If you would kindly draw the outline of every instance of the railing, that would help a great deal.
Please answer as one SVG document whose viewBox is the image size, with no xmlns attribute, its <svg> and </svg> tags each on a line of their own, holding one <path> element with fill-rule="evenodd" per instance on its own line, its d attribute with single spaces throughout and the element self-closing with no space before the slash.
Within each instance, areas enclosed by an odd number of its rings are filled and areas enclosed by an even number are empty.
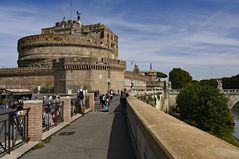
<svg viewBox="0 0 239 159">
<path fill-rule="evenodd" d="M 180 89 L 170 89 L 169 92 L 172 93 L 177 93 L 177 95 L 180 91 Z"/>
<path fill-rule="evenodd" d="M 223 92 L 226 93 L 234 93 L 239 94 L 239 89 L 223 89 Z"/>
<path fill-rule="evenodd" d="M 77 114 L 80 113 L 82 113 L 80 109 L 80 106 L 77 106 L 80 104 L 77 98 L 72 98 L 71 101 L 71 117 L 72 117 Z M 84 100 L 83 101 L 83 106 L 85 106 L 85 109 L 91 108 L 90 107 L 89 99 L 90 97 L 86 95 Z"/>
<path fill-rule="evenodd" d="M 1 156 L 7 153 L 9 154 L 12 150 L 18 147 L 24 143 L 24 142 L 28 142 L 29 138 L 28 137 L 28 113 L 30 109 L 28 108 L 29 109 L 24 109 L 20 111 L 12 110 L 2 109 L 3 113 L 0 114 L 0 154 Z"/>
<path fill-rule="evenodd" d="M 86 109 L 90 108 L 89 102 L 89 98 L 91 97 L 87 96 L 85 98 L 85 104 L 84 102 L 85 106 Z"/>
<path fill-rule="evenodd" d="M 62 101 L 57 103 L 52 103 L 43 105 L 42 123 L 43 131 L 46 131 L 53 127 L 58 125 L 59 123 L 63 122 L 63 106 L 64 102 Z"/>
</svg>

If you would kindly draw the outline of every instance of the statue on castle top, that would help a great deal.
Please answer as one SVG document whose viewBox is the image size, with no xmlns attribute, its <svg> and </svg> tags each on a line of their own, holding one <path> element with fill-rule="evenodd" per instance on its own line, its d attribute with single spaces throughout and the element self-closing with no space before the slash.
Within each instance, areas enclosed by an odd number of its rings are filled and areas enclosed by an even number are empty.
<svg viewBox="0 0 239 159">
<path fill-rule="evenodd" d="M 80 21 L 80 15 L 81 13 L 77 11 L 76 14 L 77 12 L 77 21 Z"/>
<path fill-rule="evenodd" d="M 66 17 L 64 15 L 63 20 L 64 21 L 66 21 Z"/>
<path fill-rule="evenodd" d="M 135 64 L 134 67 L 134 71 L 132 72 L 136 73 L 139 73 L 140 72 L 139 68 L 137 64 Z"/>
</svg>

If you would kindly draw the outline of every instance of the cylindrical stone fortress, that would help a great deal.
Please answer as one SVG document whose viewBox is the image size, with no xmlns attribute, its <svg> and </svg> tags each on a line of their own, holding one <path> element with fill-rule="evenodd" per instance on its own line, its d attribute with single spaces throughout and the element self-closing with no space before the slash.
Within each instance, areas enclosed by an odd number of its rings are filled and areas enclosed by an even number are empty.
<svg viewBox="0 0 239 159">
<path fill-rule="evenodd" d="M 55 26 L 47 28 L 42 29 L 42 33 L 38 35 L 34 35 L 21 38 L 18 42 L 18 53 L 19 51 L 18 65 L 19 67 L 38 66 L 52 66 L 52 60 L 55 59 L 67 57 L 82 57 L 103 58 L 118 59 L 118 39 L 117 35 L 104 25 L 99 23 L 91 25 L 81 25 L 80 21 L 64 20 L 60 22 L 57 22 Z"/>
</svg>

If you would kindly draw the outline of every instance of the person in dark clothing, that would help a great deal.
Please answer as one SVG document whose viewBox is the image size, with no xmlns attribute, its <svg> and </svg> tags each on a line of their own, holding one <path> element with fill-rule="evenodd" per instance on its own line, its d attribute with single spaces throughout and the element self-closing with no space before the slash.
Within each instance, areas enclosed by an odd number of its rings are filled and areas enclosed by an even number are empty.
<svg viewBox="0 0 239 159">
<path fill-rule="evenodd" d="M 126 90 L 125 88 L 124 91 L 121 91 L 120 96 L 120 107 L 121 109 L 120 110 L 121 114 L 125 113 L 126 107 L 126 98 L 128 95 L 127 91 Z"/>
<path fill-rule="evenodd" d="M 83 103 L 84 97 L 84 93 L 82 89 L 80 89 L 77 94 L 77 104 L 78 102 L 77 107 L 77 112 L 84 114 L 84 107 Z"/>
</svg>

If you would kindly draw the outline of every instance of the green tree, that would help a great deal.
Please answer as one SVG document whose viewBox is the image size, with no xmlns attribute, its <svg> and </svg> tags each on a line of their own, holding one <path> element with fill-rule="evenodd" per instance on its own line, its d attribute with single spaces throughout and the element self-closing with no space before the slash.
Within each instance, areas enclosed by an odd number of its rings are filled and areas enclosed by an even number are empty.
<svg viewBox="0 0 239 159">
<path fill-rule="evenodd" d="M 165 73 L 161 72 L 157 72 L 157 78 L 161 79 L 162 78 L 167 78 L 167 75 Z"/>
<path fill-rule="evenodd" d="M 170 71 L 169 76 L 169 81 L 171 81 L 172 88 L 175 89 L 180 89 L 192 81 L 192 77 L 191 76 L 188 72 L 183 70 L 180 68 L 174 68 Z"/>
<path fill-rule="evenodd" d="M 227 98 L 226 98 L 220 93 L 218 89 L 215 88 L 208 85 L 193 84 L 189 84 L 191 85 L 188 85 L 180 91 L 180 93 L 177 97 L 177 108 L 183 120 L 194 126 L 195 126 L 205 131 L 209 132 L 218 136 L 222 136 L 227 130 L 227 124 L 231 119 L 231 114 L 227 106 Z"/>
<path fill-rule="evenodd" d="M 226 89 L 239 89 L 239 73 L 238 75 L 228 78 L 222 78 L 223 84 L 223 88 Z"/>
<path fill-rule="evenodd" d="M 217 80 L 215 79 L 210 79 L 208 80 L 201 80 L 200 83 L 202 85 L 207 85 L 211 86 L 215 88 L 217 88 L 218 84 Z"/>
<path fill-rule="evenodd" d="M 52 86 L 46 85 L 42 87 L 40 92 L 43 93 L 54 93 L 54 87 Z"/>
</svg>

